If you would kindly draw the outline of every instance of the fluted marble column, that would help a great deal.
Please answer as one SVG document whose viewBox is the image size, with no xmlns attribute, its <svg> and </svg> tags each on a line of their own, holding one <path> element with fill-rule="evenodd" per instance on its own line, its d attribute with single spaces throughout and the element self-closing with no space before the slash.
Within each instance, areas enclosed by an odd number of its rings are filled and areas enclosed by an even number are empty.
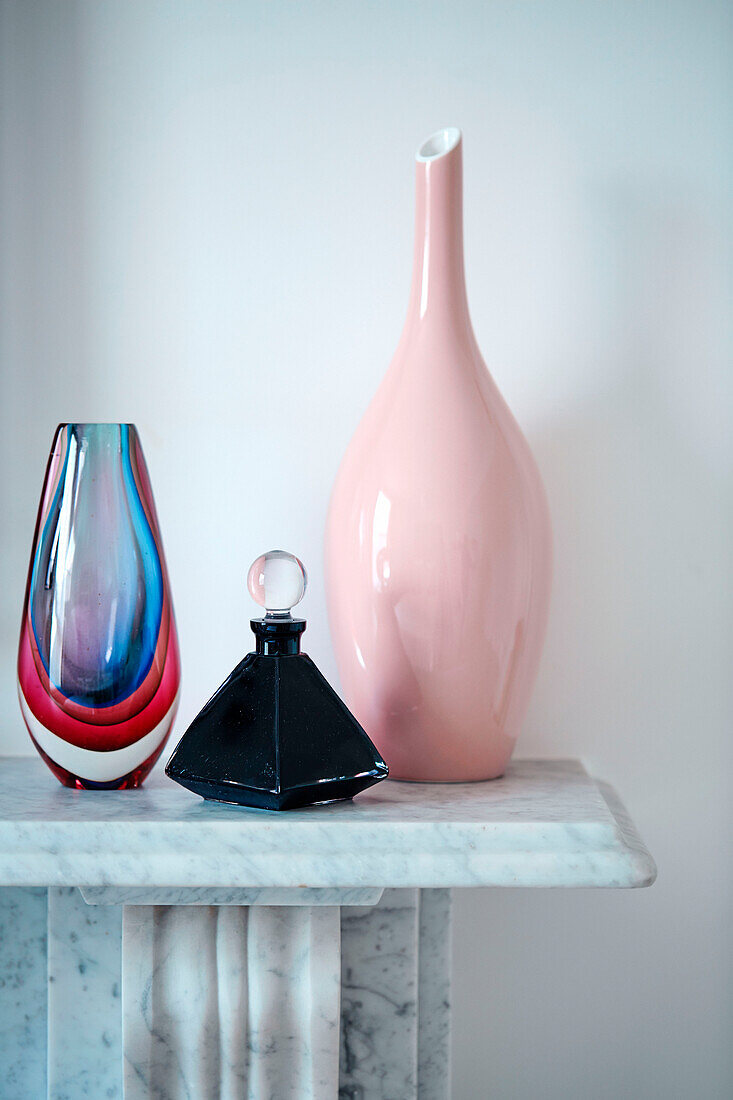
<svg viewBox="0 0 733 1100">
<path fill-rule="evenodd" d="M 126 1100 L 197 1098 L 201 1100 L 334 1100 L 340 1098 L 446 1100 L 449 1094 L 450 891 L 396 889 L 386 891 L 379 905 L 365 907 L 307 906 L 125 906 L 123 932 L 123 983 L 124 1079 Z"/>
<path fill-rule="evenodd" d="M 340 964 L 340 928 L 338 907 L 210 906 L 126 906 L 123 929 L 123 1031 L 125 1100 L 182 1100 L 193 1096 L 200 1100 L 258 1100 L 273 1096 L 281 1100 L 330 1100 L 338 1095 Z"/>
<path fill-rule="evenodd" d="M 249 904 L 204 904 L 203 892 L 147 891 L 148 900 L 176 898 L 176 904 L 119 905 L 129 891 L 113 887 L 86 893 L 98 903 L 88 905 L 75 887 L 49 890 L 48 915 L 48 1097 L 52 1100 L 73 1100 L 82 1095 L 134 1100 L 382 1100 L 447 1100 L 449 1093 L 450 890 L 387 889 L 378 904 L 339 906 L 337 890 L 306 894 L 320 905 L 295 904 L 299 893 L 280 891 L 277 905 Z M 341 900 L 378 898 L 380 891 L 344 891 Z M 211 891 L 213 897 L 240 901 L 243 894 Z"/>
</svg>

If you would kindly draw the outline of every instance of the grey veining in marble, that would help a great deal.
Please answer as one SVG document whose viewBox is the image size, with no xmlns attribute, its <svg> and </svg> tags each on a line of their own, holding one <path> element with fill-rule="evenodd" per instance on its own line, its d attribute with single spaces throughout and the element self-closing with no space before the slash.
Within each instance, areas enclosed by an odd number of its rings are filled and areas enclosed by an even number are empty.
<svg viewBox="0 0 733 1100">
<path fill-rule="evenodd" d="M 80 890 L 86 902 L 91 905 L 202 905 L 253 906 L 257 905 L 278 906 L 354 906 L 373 905 L 378 902 L 383 892 L 381 888 L 318 888 L 296 887 L 254 888 L 190 887 L 97 887 L 81 886 Z"/>
<path fill-rule="evenodd" d="M 450 1044 L 452 956 L 451 947 L 451 891 L 446 889 L 423 889 L 419 893 L 418 1019 L 418 1100 L 448 1100 L 450 1093 Z"/>
<path fill-rule="evenodd" d="M 418 891 L 414 889 L 392 889 L 386 891 L 378 907 L 348 911 L 342 915 L 342 1001 L 339 1099 L 347 1100 L 417 1100 Z"/>
<path fill-rule="evenodd" d="M 0 1094 L 4 1100 L 33 1100 L 46 1096 L 46 1034 L 47 958 L 46 949 L 47 891 L 42 888 L 0 888 Z"/>
<path fill-rule="evenodd" d="M 266 1100 L 328 1100 L 336 1097 L 338 1074 L 340 952 L 339 911 L 336 907 L 243 907 L 126 907 L 123 937 L 123 995 L 125 1100 Z"/>
<path fill-rule="evenodd" d="M 48 1100 L 80 1100 L 86 1096 L 95 1100 L 121 1100 L 121 917 L 121 910 L 96 908 L 86 905 L 76 887 L 50 888 L 48 903 Z"/>
<path fill-rule="evenodd" d="M 448 1100 L 450 1084 L 450 891 L 444 890 L 388 889 L 377 907 L 342 912 L 342 1014 L 339 1100 Z"/>
<path fill-rule="evenodd" d="M 625 816 L 622 820 L 578 762 L 570 761 L 518 761 L 511 764 L 504 778 L 482 784 L 424 785 L 386 781 L 348 802 L 277 814 L 203 801 L 159 774 L 140 791 L 82 792 L 62 788 L 39 760 L 6 758 L 0 771 L 0 885 L 162 886 L 189 887 L 578 886 L 632 887 L 649 885 L 655 877 L 655 865 Z"/>
</svg>

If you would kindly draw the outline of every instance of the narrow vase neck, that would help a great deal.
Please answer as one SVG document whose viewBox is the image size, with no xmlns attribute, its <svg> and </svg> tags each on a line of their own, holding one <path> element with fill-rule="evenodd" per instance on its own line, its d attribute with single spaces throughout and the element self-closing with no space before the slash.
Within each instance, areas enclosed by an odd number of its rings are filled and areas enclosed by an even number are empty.
<svg viewBox="0 0 733 1100">
<path fill-rule="evenodd" d="M 462 195 L 462 145 L 460 131 L 446 130 L 437 133 L 422 145 L 416 161 L 416 205 L 413 273 L 407 327 L 427 327 L 432 331 L 470 327 L 464 273 Z"/>
</svg>

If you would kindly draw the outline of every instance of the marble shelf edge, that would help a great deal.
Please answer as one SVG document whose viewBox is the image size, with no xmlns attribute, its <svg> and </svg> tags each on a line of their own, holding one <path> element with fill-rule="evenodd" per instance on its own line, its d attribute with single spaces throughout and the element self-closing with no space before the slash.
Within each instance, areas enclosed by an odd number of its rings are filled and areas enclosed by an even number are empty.
<svg viewBox="0 0 733 1100">
<path fill-rule="evenodd" d="M 364 814 L 238 817 L 199 812 L 204 803 L 186 803 L 170 808 L 171 791 L 154 787 L 150 798 L 127 816 L 125 803 L 115 805 L 113 816 L 103 816 L 111 802 L 98 800 L 93 805 L 97 816 L 83 817 L 78 800 L 71 804 L 62 792 L 43 792 L 48 803 L 27 816 L 17 806 L 4 813 L 12 795 L 0 796 L 0 886 L 81 886 L 89 891 L 158 888 L 185 890 L 375 890 L 389 888 L 542 887 L 639 888 L 653 884 L 657 869 L 616 793 L 605 784 L 596 783 L 576 761 L 524 762 L 514 765 L 510 784 L 461 785 L 453 802 L 451 788 L 391 792 L 383 804 L 374 798 Z M 545 773 L 556 785 L 548 794 L 541 785 Z"/>
<path fill-rule="evenodd" d="M 568 828 L 553 851 L 518 842 L 494 852 L 448 852 L 443 856 L 413 850 L 412 855 L 388 861 L 381 852 L 361 854 L 356 868 L 353 855 L 332 853 L 299 854 L 295 874 L 288 858 L 278 859 L 269 851 L 254 857 L 233 853 L 222 867 L 213 868 L 208 857 L 182 854 L 176 858 L 165 855 L 150 859 L 143 873 L 133 875 L 125 867 L 116 872 L 110 865 L 119 853 L 102 849 L 87 853 L 76 850 L 71 859 L 35 846 L 33 835 L 28 836 L 29 845 L 22 853 L 2 854 L 4 837 L 0 828 L 0 886 L 64 886 L 129 889 L 149 887 L 212 889 L 366 890 L 400 887 L 443 888 L 497 887 L 570 888 L 643 888 L 654 884 L 657 866 L 628 818 L 618 817 L 616 832 L 601 838 L 607 843 L 578 843 L 577 827 Z M 610 804 L 619 815 L 624 809 L 611 790 L 605 788 Z M 134 859 L 134 849 L 127 848 L 126 859 Z"/>
</svg>

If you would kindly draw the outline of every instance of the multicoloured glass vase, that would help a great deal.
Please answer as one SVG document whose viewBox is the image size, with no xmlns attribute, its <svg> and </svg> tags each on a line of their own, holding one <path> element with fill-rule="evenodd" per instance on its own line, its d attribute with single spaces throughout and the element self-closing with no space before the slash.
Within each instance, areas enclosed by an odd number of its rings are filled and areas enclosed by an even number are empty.
<svg viewBox="0 0 733 1100">
<path fill-rule="evenodd" d="M 174 721 L 180 680 L 178 643 L 167 572 L 149 478 L 136 428 L 130 424 L 60 424 L 48 463 L 31 556 L 21 630 L 18 667 L 19 698 L 23 715 L 35 748 L 63 785 L 71 787 L 120 789 L 140 786 L 162 751 Z"/>
</svg>

